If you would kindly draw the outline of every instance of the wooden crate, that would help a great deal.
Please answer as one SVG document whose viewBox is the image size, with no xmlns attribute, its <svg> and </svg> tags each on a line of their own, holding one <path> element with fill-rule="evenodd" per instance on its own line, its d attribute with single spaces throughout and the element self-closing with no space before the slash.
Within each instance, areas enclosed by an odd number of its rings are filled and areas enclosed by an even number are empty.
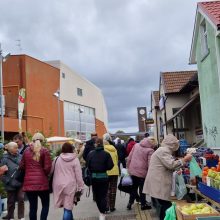
<svg viewBox="0 0 220 220">
<path fill-rule="evenodd" d="M 210 206 L 208 204 L 204 203 L 206 206 L 212 209 L 212 213 L 206 214 L 191 214 L 187 215 L 182 213 L 181 211 L 181 207 L 183 207 L 185 205 L 191 205 L 188 203 L 181 203 L 183 204 L 178 204 L 176 207 L 177 216 L 180 217 L 177 219 L 184 220 L 196 220 L 198 216 L 199 217 L 204 217 L 215 216 L 219 216 L 220 214 L 220 213 Z"/>
</svg>

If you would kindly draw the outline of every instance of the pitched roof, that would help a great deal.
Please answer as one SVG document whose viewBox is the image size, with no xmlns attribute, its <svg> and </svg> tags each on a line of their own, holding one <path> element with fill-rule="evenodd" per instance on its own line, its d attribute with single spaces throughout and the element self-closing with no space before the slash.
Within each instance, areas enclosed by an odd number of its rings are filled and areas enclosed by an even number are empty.
<svg viewBox="0 0 220 220">
<path fill-rule="evenodd" d="M 155 106 L 159 106 L 159 91 L 153 91 L 152 94 L 153 92 L 153 97 L 155 101 Z"/>
<path fill-rule="evenodd" d="M 220 1 L 211 1 L 207 2 L 202 2 L 198 3 L 198 6 L 209 18 L 219 29 L 220 27 Z"/>
<path fill-rule="evenodd" d="M 192 75 L 197 74 L 197 71 L 178 71 L 174 72 L 162 72 L 161 75 L 161 79 L 164 84 L 164 91 L 166 94 L 169 93 L 176 93 L 180 92 L 180 91 L 185 84 L 189 82 L 189 80 L 194 76 Z"/>
</svg>

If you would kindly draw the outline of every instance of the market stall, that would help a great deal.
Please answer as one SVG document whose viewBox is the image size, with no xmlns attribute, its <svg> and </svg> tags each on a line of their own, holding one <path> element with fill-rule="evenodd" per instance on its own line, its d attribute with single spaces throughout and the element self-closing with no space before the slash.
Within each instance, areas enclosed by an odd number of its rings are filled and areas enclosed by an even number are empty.
<svg viewBox="0 0 220 220">
<path fill-rule="evenodd" d="M 46 139 L 46 140 L 49 145 L 50 149 L 53 151 L 58 149 L 61 148 L 62 144 L 66 142 L 70 141 L 74 144 L 77 143 L 81 143 L 81 140 L 72 138 L 70 137 L 65 137 L 53 136 L 55 137 L 50 137 Z"/>
<path fill-rule="evenodd" d="M 175 207 L 176 215 L 176 219 L 179 220 L 220 220 L 220 212 L 219 214 L 220 206 L 220 161 L 219 156 L 215 154 L 211 149 L 201 147 L 196 149 L 191 149 L 187 150 L 193 155 L 193 161 L 194 165 L 190 164 L 186 165 L 183 169 L 183 174 L 186 185 L 189 189 L 188 191 L 194 192 L 196 194 L 194 203 L 188 203 L 182 200 L 180 201 L 175 201 L 176 205 Z M 200 201 L 198 200 L 198 196 L 200 196 Z M 195 175 L 195 169 L 197 173 Z"/>
</svg>

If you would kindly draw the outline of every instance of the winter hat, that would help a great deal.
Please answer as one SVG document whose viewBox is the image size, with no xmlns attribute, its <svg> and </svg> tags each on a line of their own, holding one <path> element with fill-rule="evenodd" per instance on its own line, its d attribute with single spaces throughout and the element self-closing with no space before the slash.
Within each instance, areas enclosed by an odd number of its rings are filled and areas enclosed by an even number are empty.
<svg viewBox="0 0 220 220">
<path fill-rule="evenodd" d="M 112 141 L 112 139 L 109 133 L 105 133 L 103 136 L 103 140 L 108 141 Z"/>
</svg>

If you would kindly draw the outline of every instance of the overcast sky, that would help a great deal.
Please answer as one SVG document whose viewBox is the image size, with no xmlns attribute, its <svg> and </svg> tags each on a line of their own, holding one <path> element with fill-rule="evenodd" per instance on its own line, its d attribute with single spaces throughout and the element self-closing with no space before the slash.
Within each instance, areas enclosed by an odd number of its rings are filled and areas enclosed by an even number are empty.
<svg viewBox="0 0 220 220">
<path fill-rule="evenodd" d="M 8 0 L 0 2 L 0 42 L 5 53 L 9 52 L 13 54 L 24 53 L 41 60 L 52 60 L 59 59 L 102 89 L 108 110 L 109 120 L 109 131 L 114 132 L 120 129 L 128 132 L 137 130 L 137 106 L 150 106 L 150 91 L 159 89 L 159 75 L 161 71 L 172 71 L 193 69 L 197 67 L 188 65 L 197 1 L 193 0 Z M 21 52 L 20 49 L 16 40 L 21 40 Z"/>
</svg>

